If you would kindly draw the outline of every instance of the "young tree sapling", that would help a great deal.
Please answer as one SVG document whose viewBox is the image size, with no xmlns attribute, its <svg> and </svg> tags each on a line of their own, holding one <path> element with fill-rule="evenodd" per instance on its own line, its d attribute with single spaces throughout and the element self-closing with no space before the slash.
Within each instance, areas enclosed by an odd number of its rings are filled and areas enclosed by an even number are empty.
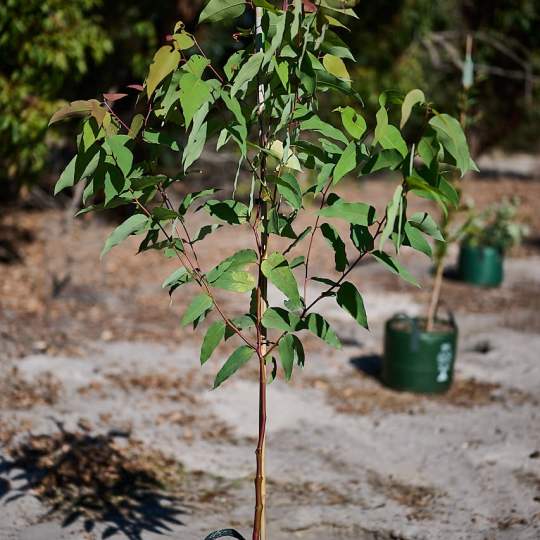
<svg viewBox="0 0 540 540">
<path fill-rule="evenodd" d="M 142 236 L 139 251 L 159 250 L 178 259 L 178 269 L 162 285 L 172 293 L 190 282 L 200 290 L 183 315 L 182 324 L 196 327 L 205 319 L 216 315 L 203 338 L 200 363 L 205 364 L 222 341 L 233 339 L 239 344 L 215 376 L 215 389 L 255 357 L 259 366 L 259 432 L 256 452 L 255 505 L 252 540 L 265 540 L 266 485 L 265 481 L 266 385 L 277 376 L 277 356 L 285 378 L 290 380 L 294 367 L 306 363 L 300 332 L 309 331 L 331 346 L 340 348 L 340 340 L 323 315 L 314 310 L 322 299 L 331 297 L 364 328 L 369 328 L 361 293 L 350 280 L 351 272 L 369 255 L 384 268 L 415 284 L 415 278 L 384 248 L 390 240 L 396 252 L 405 244 L 425 253 L 428 236 L 440 238 L 439 228 L 427 213 L 407 214 L 407 199 L 411 194 L 436 200 L 443 208 L 452 203 L 445 174 L 455 167 L 463 174 L 472 166 L 465 138 L 457 120 L 435 111 L 419 89 L 402 96 L 390 91 L 379 96 L 380 107 L 373 123 L 362 116 L 362 102 L 346 66 L 355 59 L 339 34 L 347 17 L 357 17 L 352 3 L 339 0 L 311 0 L 271 1 L 209 0 L 201 14 L 199 24 L 229 23 L 241 16 L 253 20 L 252 31 L 239 30 L 243 47 L 235 50 L 221 70 L 206 56 L 196 38 L 178 21 L 169 42 L 157 51 L 137 100 L 141 111 L 126 123 L 115 114 L 113 99 L 126 99 L 117 95 L 98 100 L 78 101 L 56 113 L 50 123 L 76 115 L 83 117 L 77 153 L 59 178 L 56 193 L 85 179 L 83 212 L 104 210 L 130 205 L 134 213 L 113 231 L 104 245 L 103 256 L 130 235 Z M 248 169 L 251 179 L 249 201 L 236 198 L 237 174 L 232 176 L 226 192 L 218 197 L 217 185 L 187 194 L 178 205 L 173 205 L 170 194 L 177 183 L 187 183 L 206 146 L 213 145 L 219 151 L 233 146 L 238 152 L 238 170 Z M 342 199 L 335 188 L 347 176 L 359 177 L 377 171 L 392 171 L 400 175 L 392 198 L 379 216 L 371 203 Z M 198 254 L 202 239 L 223 227 L 248 229 L 253 241 L 209 270 L 201 267 Z M 322 233 L 335 255 L 335 272 L 329 276 L 314 272 L 310 264 L 314 236 Z M 247 295 L 245 312 L 231 315 L 215 294 L 216 289 Z M 328 92 L 337 95 L 343 104 L 333 111 L 333 122 L 323 120 L 322 100 Z M 208 213 L 208 223 L 198 231 L 189 230 L 191 212 Z M 160 159 L 163 151 L 175 153 L 179 167 L 171 176 Z M 423 120 L 422 132 L 406 133 L 407 122 L 413 112 Z M 281 305 L 268 305 L 269 283 L 285 298 Z M 299 231 L 296 220 L 303 212 L 312 215 L 313 225 Z M 347 224 L 350 238 L 342 238 L 330 221 L 337 219 Z M 277 236 L 289 242 L 284 250 L 275 249 Z M 236 531 L 224 530 L 211 535 L 241 537 Z M 323 292 L 312 293 L 310 281 L 323 286 Z M 308 172 L 309 182 L 300 179 L 300 172 Z M 401 116 L 399 128 L 394 123 Z"/>
</svg>

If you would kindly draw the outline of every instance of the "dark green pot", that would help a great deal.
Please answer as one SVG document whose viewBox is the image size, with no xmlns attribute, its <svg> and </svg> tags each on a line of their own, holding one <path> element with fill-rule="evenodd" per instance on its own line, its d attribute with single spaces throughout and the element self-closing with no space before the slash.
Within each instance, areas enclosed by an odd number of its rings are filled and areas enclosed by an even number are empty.
<svg viewBox="0 0 540 540">
<path fill-rule="evenodd" d="M 458 267 L 458 273 L 461 280 L 473 284 L 486 287 L 497 287 L 502 283 L 504 275 L 503 270 L 503 264 L 504 256 L 502 251 L 496 248 L 489 246 L 474 246 L 465 243 L 461 245 Z"/>
<path fill-rule="evenodd" d="M 392 389 L 427 394 L 446 392 L 452 384 L 457 343 L 458 331 L 452 316 L 450 321 L 444 324 L 448 329 L 430 332 L 423 330 L 425 320 L 399 315 L 386 322 L 382 374 L 382 379 L 384 384 Z"/>
</svg>

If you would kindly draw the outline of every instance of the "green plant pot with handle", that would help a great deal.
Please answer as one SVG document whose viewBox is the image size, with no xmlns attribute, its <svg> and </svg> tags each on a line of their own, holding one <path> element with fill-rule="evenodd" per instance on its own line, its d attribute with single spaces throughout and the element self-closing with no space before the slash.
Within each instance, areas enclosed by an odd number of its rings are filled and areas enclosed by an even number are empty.
<svg viewBox="0 0 540 540">
<path fill-rule="evenodd" d="M 384 384 L 393 389 L 424 394 L 434 394 L 446 392 L 452 385 L 458 335 L 458 330 L 452 315 L 445 321 L 437 319 L 434 330 L 430 332 L 425 331 L 426 320 L 422 318 L 412 318 L 399 313 L 386 323 L 385 332 L 382 378 Z"/>
<path fill-rule="evenodd" d="M 502 283 L 504 276 L 503 266 L 504 254 L 502 250 L 496 247 L 464 243 L 461 245 L 459 257 L 458 270 L 458 274 L 461 280 L 476 285 L 486 287 L 497 287 Z"/>
</svg>

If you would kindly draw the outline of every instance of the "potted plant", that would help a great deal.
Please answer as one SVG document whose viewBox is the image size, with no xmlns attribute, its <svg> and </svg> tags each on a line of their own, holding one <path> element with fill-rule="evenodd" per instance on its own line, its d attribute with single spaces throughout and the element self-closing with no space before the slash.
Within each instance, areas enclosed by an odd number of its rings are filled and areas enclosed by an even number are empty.
<svg viewBox="0 0 540 540">
<path fill-rule="evenodd" d="M 458 180 L 469 170 L 477 170 L 470 156 L 463 127 L 467 124 L 471 89 L 473 82 L 472 37 L 468 35 L 466 43 L 466 52 L 462 75 L 462 90 L 459 101 L 460 115 L 460 122 L 454 121 L 452 130 L 460 142 L 462 166 L 441 172 L 441 188 L 444 204 L 436 197 L 432 197 L 442 208 L 440 223 L 432 237 L 435 244 L 434 254 L 430 245 L 424 246 L 423 253 L 434 259 L 435 265 L 435 275 L 426 317 L 410 317 L 405 314 L 397 314 L 385 324 L 383 360 L 381 377 L 385 385 L 393 389 L 421 393 L 441 393 L 447 391 L 452 385 L 458 337 L 458 329 L 452 313 L 448 312 L 447 317 L 439 317 L 440 297 L 443 278 L 444 266 L 449 246 L 456 242 L 460 236 L 463 226 L 452 227 L 455 217 L 461 209 L 461 191 Z"/>
<path fill-rule="evenodd" d="M 511 248 L 519 244 L 527 233 L 527 227 L 516 221 L 516 216 L 519 206 L 519 200 L 515 196 L 490 206 L 480 213 L 472 213 L 462 230 L 462 239 L 458 262 L 458 275 L 463 281 L 485 287 L 497 287 L 502 283 L 504 276 L 503 265 L 505 252 Z"/>
<path fill-rule="evenodd" d="M 448 163 L 464 173 L 471 167 L 466 141 L 456 119 L 434 111 L 419 89 L 403 97 L 391 92 L 380 95 L 377 119 L 365 121 L 361 99 L 353 85 L 346 64 L 355 60 L 335 30 L 343 26 L 341 16 L 357 16 L 353 10 L 334 0 L 277 2 L 224 0 L 209 0 L 201 13 L 200 24 L 252 20 L 252 30 L 240 30 L 239 47 L 221 69 L 208 58 L 194 35 L 177 22 L 169 42 L 157 51 L 144 85 L 131 87 L 137 94 L 137 111 L 130 120 L 120 118 L 114 110 L 117 99 L 129 99 L 128 93 L 105 94 L 101 100 L 75 101 L 54 114 L 51 123 L 75 116 L 83 118 L 76 154 L 58 180 L 56 193 L 85 180 L 83 212 L 105 210 L 121 206 L 131 207 L 133 213 L 111 233 L 105 244 L 103 255 L 131 235 L 141 236 L 139 251 L 158 250 L 178 261 L 178 269 L 162 283 L 172 294 L 181 287 L 191 287 L 199 292 L 186 307 L 181 323 L 206 329 L 199 358 L 204 365 L 223 341 L 232 340 L 238 345 L 215 376 L 216 389 L 249 362 L 256 362 L 259 370 L 259 426 L 256 450 L 255 501 L 252 539 L 265 540 L 266 488 L 265 463 L 267 386 L 280 372 L 290 380 L 295 366 L 303 366 L 306 361 L 301 338 L 304 331 L 313 334 L 331 346 L 340 347 L 340 341 L 325 318 L 314 310 L 322 299 L 331 297 L 364 328 L 369 327 L 362 297 L 349 275 L 369 255 L 381 266 L 415 284 L 415 280 L 394 256 L 383 250 L 390 239 L 397 252 L 403 243 L 426 253 L 427 237 L 441 237 L 436 224 L 427 213 L 408 214 L 407 199 L 412 195 L 435 198 L 444 209 L 450 199 L 444 170 Z M 240 168 L 249 171 L 250 198 L 241 201 L 235 196 L 238 173 L 232 177 L 223 193 L 210 183 L 205 190 L 187 193 L 177 205 L 171 201 L 175 186 L 201 174 L 194 166 L 209 145 L 236 150 Z M 393 197 L 379 213 L 369 202 L 346 200 L 334 191 L 345 175 L 357 176 L 377 170 L 396 171 L 398 178 Z M 226 227 L 232 237 L 240 227 L 251 235 L 242 248 L 211 268 L 202 267 L 199 256 L 209 236 Z M 322 276 L 310 263 L 314 235 L 322 234 L 332 250 L 336 271 Z M 245 310 L 233 314 L 216 294 L 216 290 L 245 295 Z M 334 93 L 343 105 L 335 110 L 333 125 L 320 117 L 326 93 Z M 428 123 L 422 131 L 405 131 L 413 109 Z M 194 231 L 190 219 L 194 211 L 207 215 L 208 223 Z M 268 305 L 268 289 L 271 284 L 282 294 L 281 304 Z M 176 155 L 177 170 L 171 172 L 162 161 L 163 152 Z M 308 211 L 314 224 L 299 231 L 297 217 Z M 343 239 L 331 221 L 346 222 L 349 236 Z M 243 538 L 239 533 L 227 528 L 210 536 Z"/>
</svg>

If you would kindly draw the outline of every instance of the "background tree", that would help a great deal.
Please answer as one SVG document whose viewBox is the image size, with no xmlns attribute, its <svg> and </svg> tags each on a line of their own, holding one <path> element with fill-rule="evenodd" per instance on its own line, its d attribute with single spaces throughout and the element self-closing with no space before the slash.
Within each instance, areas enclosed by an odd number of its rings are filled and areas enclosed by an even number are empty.
<svg viewBox="0 0 540 540">
<path fill-rule="evenodd" d="M 62 0 L 6 0 L 0 7 L 0 181 L 10 180 L 9 184 L 0 184 L 2 193 L 17 191 L 18 184 L 13 181 L 29 180 L 34 176 L 44 173 L 49 151 L 45 135 L 49 118 L 58 107 L 62 98 L 70 92 L 65 85 L 71 86 L 89 71 L 91 65 L 102 60 L 112 49 L 112 42 L 101 25 L 102 21 L 95 12 L 102 0 L 80 0 L 69 2 Z"/>
<path fill-rule="evenodd" d="M 460 93 L 462 65 L 467 35 L 472 35 L 475 42 L 474 54 L 476 67 L 476 79 L 473 97 L 477 103 L 470 112 L 475 122 L 470 134 L 474 155 L 478 155 L 497 145 L 506 147 L 511 150 L 531 148 L 531 139 L 538 142 L 540 113 L 535 105 L 540 97 L 540 33 L 534 29 L 540 27 L 540 4 L 534 0 L 507 0 L 500 2 L 472 2 L 467 0 L 432 2 L 425 0 L 385 0 L 363 6 L 362 22 L 358 21 L 352 27 L 353 37 L 351 49 L 358 61 L 356 76 L 365 88 L 394 88 L 404 91 L 419 86 L 428 90 L 436 103 L 457 114 L 460 109 L 456 97 Z M 377 106 L 372 92 L 366 92 L 367 105 L 374 111 Z M 369 31 L 364 33 L 359 29 L 365 24 Z"/>
<path fill-rule="evenodd" d="M 404 92 L 416 87 L 423 87 L 438 105 L 449 111 L 457 112 L 455 95 L 459 92 L 461 73 L 460 62 L 467 33 L 475 35 L 475 56 L 478 68 L 472 113 L 476 123 L 471 132 L 473 154 L 477 155 L 495 146 L 502 146 L 512 150 L 533 150 L 540 135 L 540 108 L 535 105 L 539 100 L 540 46 L 540 5 L 534 0 L 506 0 L 499 2 L 404 0 L 382 0 L 363 6 L 362 20 L 351 24 L 351 33 L 337 27 L 336 34 L 349 43 L 357 63 L 353 73 L 370 113 L 375 113 L 378 105 L 375 97 L 382 88 L 394 88 Z M 142 80 L 157 44 L 163 41 L 175 21 L 182 17 L 188 31 L 194 31 L 194 21 L 204 4 L 204 0 L 120 0 L 113 2 L 98 0 L 6 0 L 0 7 L 0 103 L 2 110 L 0 121 L 0 179 L 11 179 L 0 192 L 16 191 L 20 183 L 52 177 L 65 163 L 63 152 L 47 153 L 47 147 L 54 145 L 61 149 L 70 138 L 44 136 L 47 119 L 61 100 L 71 101 L 76 97 L 96 95 L 98 91 L 114 91 Z M 240 44 L 229 39 L 233 29 L 226 24 L 210 33 L 207 28 L 197 29 L 198 41 L 219 65 Z M 123 115 L 125 104 L 119 103 L 118 112 Z"/>
</svg>

